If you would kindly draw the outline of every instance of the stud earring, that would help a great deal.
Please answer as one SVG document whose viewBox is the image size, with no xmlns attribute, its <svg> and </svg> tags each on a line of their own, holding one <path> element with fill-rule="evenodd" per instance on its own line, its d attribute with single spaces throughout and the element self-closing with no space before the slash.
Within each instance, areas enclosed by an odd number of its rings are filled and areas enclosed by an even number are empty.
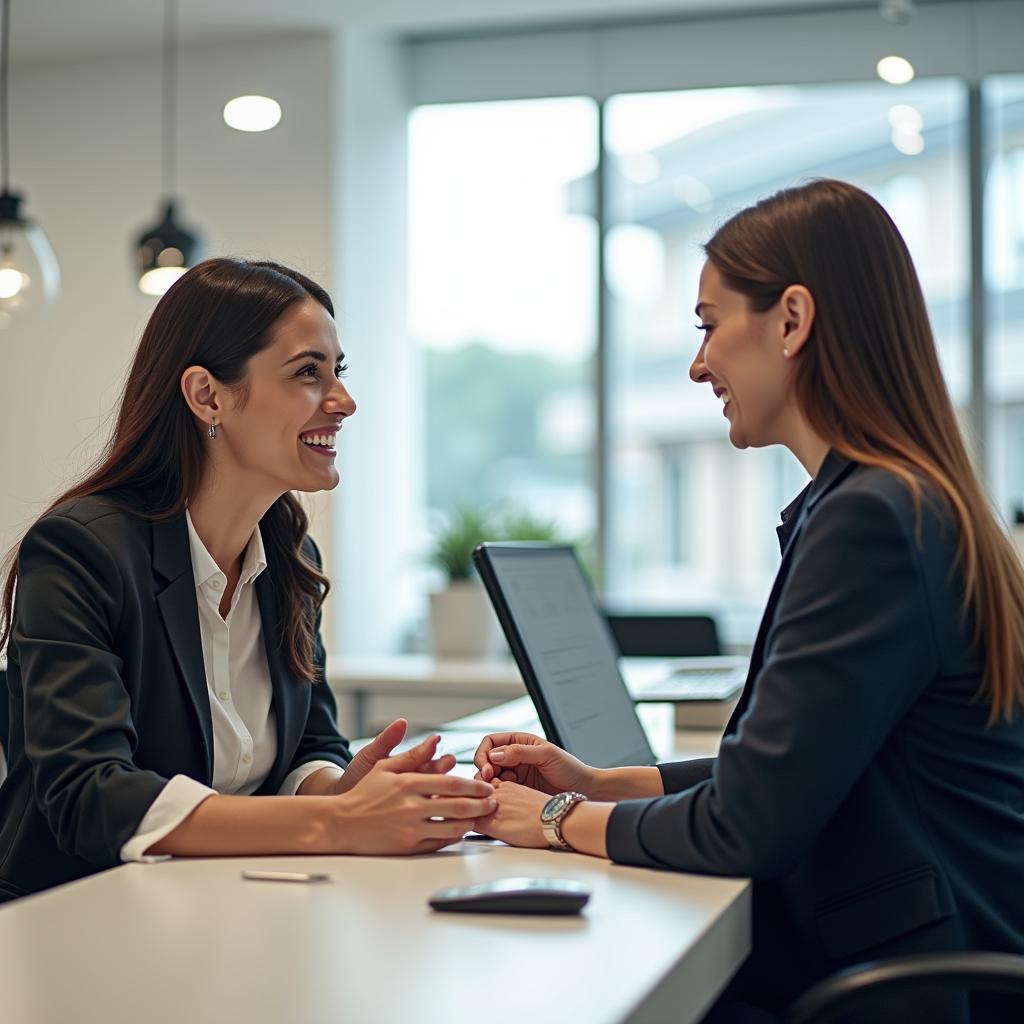
<svg viewBox="0 0 1024 1024">
<path fill-rule="evenodd" d="M 208 436 L 211 440 L 216 438 L 216 425 L 214 421 L 210 426 L 208 430 Z"/>
<path fill-rule="evenodd" d="M 783 351 L 784 355 L 785 358 L 789 358 L 790 355 L 788 347 L 784 347 Z"/>
</svg>

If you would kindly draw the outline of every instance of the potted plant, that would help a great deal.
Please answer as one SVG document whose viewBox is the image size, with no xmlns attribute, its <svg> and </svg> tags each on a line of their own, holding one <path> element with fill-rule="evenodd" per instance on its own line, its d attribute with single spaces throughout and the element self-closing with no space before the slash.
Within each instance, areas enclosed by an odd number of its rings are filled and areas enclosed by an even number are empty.
<svg viewBox="0 0 1024 1024">
<path fill-rule="evenodd" d="M 496 532 L 487 511 L 478 507 L 464 505 L 458 507 L 445 525 L 436 532 L 429 561 L 444 572 L 446 579 L 445 589 L 429 594 L 430 630 L 432 651 L 436 658 L 482 658 L 495 653 L 501 645 L 500 629 L 488 598 L 475 572 L 472 557 L 473 549 L 482 541 L 494 538 Z"/>
</svg>

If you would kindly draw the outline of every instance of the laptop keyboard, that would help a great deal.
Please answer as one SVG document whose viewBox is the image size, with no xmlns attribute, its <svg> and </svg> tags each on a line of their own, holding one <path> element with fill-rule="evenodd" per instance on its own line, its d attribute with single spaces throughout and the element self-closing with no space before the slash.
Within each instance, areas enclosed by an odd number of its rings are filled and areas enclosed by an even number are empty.
<svg viewBox="0 0 1024 1024">
<path fill-rule="evenodd" d="M 630 688 L 632 696 L 636 699 L 650 700 L 660 696 L 668 700 L 725 700 L 737 693 L 744 685 L 744 678 L 740 673 L 730 670 L 724 670 L 702 672 L 687 670 L 674 673 L 664 678 L 643 683 Z"/>
</svg>

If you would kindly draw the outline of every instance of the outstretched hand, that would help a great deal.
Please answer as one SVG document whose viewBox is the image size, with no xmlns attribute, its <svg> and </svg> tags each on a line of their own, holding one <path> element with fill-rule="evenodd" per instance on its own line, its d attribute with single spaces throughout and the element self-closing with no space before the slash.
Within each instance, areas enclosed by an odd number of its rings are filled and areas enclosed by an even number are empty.
<svg viewBox="0 0 1024 1024">
<path fill-rule="evenodd" d="M 390 758 L 393 750 L 405 737 L 408 726 L 407 720 L 401 718 L 392 722 L 358 752 L 335 784 L 334 793 L 339 794 L 347 792 L 363 779 L 378 762 Z M 395 767 L 399 771 L 412 771 L 430 774 L 447 774 L 455 766 L 456 758 L 450 754 L 434 759 L 437 741 L 432 737 L 433 745 L 426 741 L 399 756 L 395 761 L 408 767 Z"/>
</svg>

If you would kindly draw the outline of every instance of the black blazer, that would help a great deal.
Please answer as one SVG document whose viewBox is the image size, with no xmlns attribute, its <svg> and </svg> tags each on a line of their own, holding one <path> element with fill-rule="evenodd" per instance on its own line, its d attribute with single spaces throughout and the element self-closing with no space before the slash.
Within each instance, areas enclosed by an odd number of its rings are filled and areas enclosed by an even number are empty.
<svg viewBox="0 0 1024 1024">
<path fill-rule="evenodd" d="M 133 513 L 144 499 L 136 493 L 113 493 L 68 502 L 43 517 L 28 533 L 20 548 L 20 567 L 8 661 L 12 713 L 8 779 L 0 786 L 0 902 L 117 865 L 120 851 L 168 780 L 179 772 L 210 786 L 212 778 L 213 732 L 185 516 L 153 523 Z M 321 758 L 345 767 L 351 755 L 335 724 L 335 702 L 326 682 L 311 684 L 294 678 L 276 647 L 279 630 L 272 553 L 268 549 L 268 568 L 255 583 L 266 643 L 279 751 L 259 794 L 275 794 L 290 771 L 308 761 Z M 322 671 L 326 660 L 316 619 L 316 660 Z M 307 539 L 307 552 L 320 563 L 315 545 Z"/>
<path fill-rule="evenodd" d="M 660 766 L 666 797 L 622 802 L 612 813 L 607 832 L 608 854 L 621 863 L 754 878 L 754 943 L 747 979 L 764 1005 L 781 1006 L 811 982 L 843 965 L 896 953 L 968 948 L 1024 953 L 1024 721 L 987 727 L 988 706 L 976 699 L 983 663 L 961 614 L 964 586 L 956 564 L 957 536 L 950 513 L 927 492 L 918 518 L 909 488 L 887 471 L 846 461 L 832 452 L 809 487 L 783 515 L 783 557 L 753 649 L 750 674 L 716 758 Z M 961 1020 L 947 993 L 941 1017 L 930 1011 L 904 1019 Z"/>
</svg>

